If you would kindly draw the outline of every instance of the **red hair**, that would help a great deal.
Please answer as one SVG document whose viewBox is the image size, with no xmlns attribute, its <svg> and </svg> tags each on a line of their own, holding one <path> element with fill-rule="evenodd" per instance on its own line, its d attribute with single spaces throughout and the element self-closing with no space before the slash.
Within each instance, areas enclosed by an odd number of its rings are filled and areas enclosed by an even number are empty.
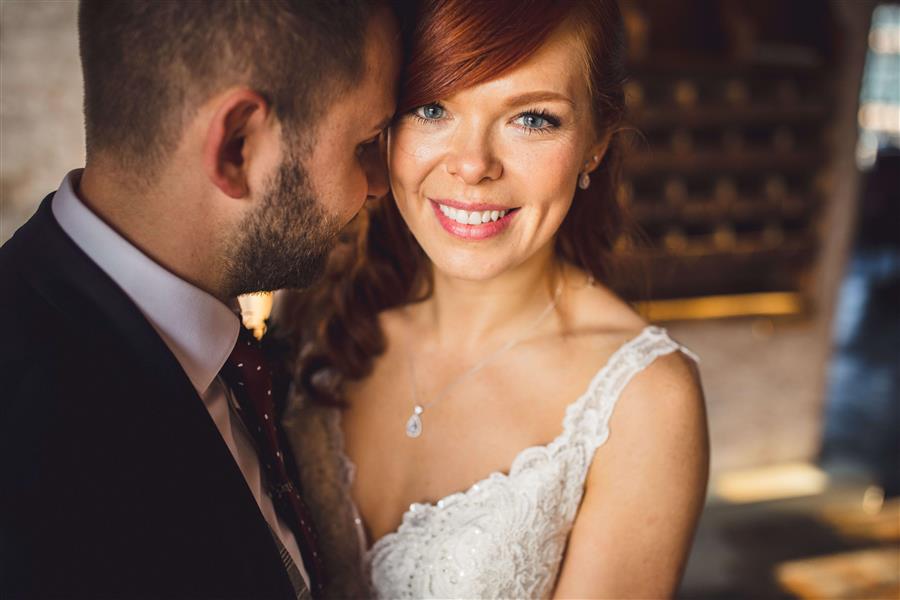
<svg viewBox="0 0 900 600">
<path fill-rule="evenodd" d="M 571 22 L 584 47 L 585 71 L 593 101 L 593 120 L 598 140 L 609 139 L 606 151 L 589 190 L 577 190 L 572 206 L 557 234 L 556 256 L 586 271 L 602 282 L 608 280 L 613 245 L 623 230 L 623 213 L 616 200 L 620 150 L 616 128 L 624 116 L 624 32 L 617 0 L 423 0 L 407 3 L 404 43 L 406 60 L 401 77 L 399 114 L 501 76 L 531 57 L 555 29 Z M 425 299 L 431 295 L 431 274 L 428 259 L 407 228 L 391 196 L 370 203 L 346 232 L 331 258 L 323 283 L 286 300 L 285 324 L 293 339 L 301 342 L 296 382 L 301 392 L 317 401 L 341 404 L 343 381 L 361 379 L 370 373 L 374 357 L 384 352 L 386 341 L 376 316 L 384 310 Z"/>
<path fill-rule="evenodd" d="M 562 21 L 571 8 L 571 4 L 564 2 L 546 2 L 533 0 L 474 2 L 470 0 L 448 0 L 440 2 L 422 2 L 414 19 L 412 29 L 407 37 L 405 68 L 398 106 L 399 114 L 417 107 L 452 95 L 458 91 L 493 79 L 511 70 L 531 56 Z M 528 13 L 532 10 L 540 11 L 539 18 L 519 20 L 514 18 L 517 14 Z"/>
</svg>

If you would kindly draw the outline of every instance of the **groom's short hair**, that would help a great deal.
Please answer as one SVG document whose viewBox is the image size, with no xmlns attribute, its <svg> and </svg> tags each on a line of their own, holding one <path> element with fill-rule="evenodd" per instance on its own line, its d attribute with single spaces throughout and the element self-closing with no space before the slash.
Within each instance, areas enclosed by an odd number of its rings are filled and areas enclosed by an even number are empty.
<svg viewBox="0 0 900 600">
<path fill-rule="evenodd" d="M 311 136 L 313 126 L 325 103 L 363 74 L 365 33 L 376 3 L 372 0 L 82 0 L 79 11 L 79 38 L 85 89 L 84 102 L 87 157 L 101 151 L 115 156 L 124 165 L 152 172 L 177 145 L 185 125 L 200 105 L 218 91 L 239 83 L 260 92 L 271 104 L 287 139 L 296 140 Z"/>
</svg>

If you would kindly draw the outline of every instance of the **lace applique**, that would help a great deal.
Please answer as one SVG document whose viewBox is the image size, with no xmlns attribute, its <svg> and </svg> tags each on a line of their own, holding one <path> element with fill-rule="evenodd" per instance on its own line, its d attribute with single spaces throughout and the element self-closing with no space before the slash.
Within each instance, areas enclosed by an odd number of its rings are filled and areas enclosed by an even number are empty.
<svg viewBox="0 0 900 600">
<path fill-rule="evenodd" d="M 583 494 L 585 478 L 596 450 L 609 437 L 608 423 L 617 400 L 629 380 L 660 356 L 679 349 L 695 360 L 697 356 L 670 339 L 663 328 L 649 326 L 615 352 L 592 380 L 585 393 L 566 408 L 561 434 L 546 446 L 528 447 L 517 455 L 508 474 L 494 472 L 465 491 L 449 495 L 435 503 L 413 503 L 396 531 L 385 535 L 366 552 L 358 515 L 349 494 L 353 473 L 352 463 L 344 456 L 339 422 L 335 418 L 324 424 L 330 440 L 324 443 L 333 474 L 316 473 L 329 481 L 310 482 L 318 488 L 306 487 L 307 493 L 324 494 L 329 498 L 317 504 L 328 510 L 320 515 L 321 520 L 347 519 L 343 526 L 336 527 L 333 534 L 349 536 L 356 545 L 355 551 L 340 543 L 332 558 L 343 564 L 359 559 L 372 593 L 383 598 L 462 597 L 495 598 L 532 598 L 549 596 L 555 583 L 565 546 Z M 300 453 L 297 461 L 310 460 Z"/>
</svg>

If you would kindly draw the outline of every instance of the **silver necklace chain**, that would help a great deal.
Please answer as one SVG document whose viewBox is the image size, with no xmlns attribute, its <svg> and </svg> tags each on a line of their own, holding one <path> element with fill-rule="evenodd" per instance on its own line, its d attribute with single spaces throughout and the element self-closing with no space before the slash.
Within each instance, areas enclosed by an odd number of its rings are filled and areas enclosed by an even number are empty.
<svg viewBox="0 0 900 600">
<path fill-rule="evenodd" d="M 443 387 L 439 394 L 430 402 L 420 403 L 417 391 L 413 353 L 409 354 L 408 363 L 414 407 L 413 412 L 406 424 L 406 435 L 411 438 L 417 438 L 422 434 L 423 430 L 422 416 L 425 410 L 444 398 L 459 384 L 475 374 L 500 355 L 514 347 L 522 341 L 547 318 L 556 306 L 562 291 L 562 282 L 561 280 L 550 302 L 534 322 L 519 335 L 511 339 L 505 344 L 479 361 L 474 366 L 470 368 Z"/>
</svg>

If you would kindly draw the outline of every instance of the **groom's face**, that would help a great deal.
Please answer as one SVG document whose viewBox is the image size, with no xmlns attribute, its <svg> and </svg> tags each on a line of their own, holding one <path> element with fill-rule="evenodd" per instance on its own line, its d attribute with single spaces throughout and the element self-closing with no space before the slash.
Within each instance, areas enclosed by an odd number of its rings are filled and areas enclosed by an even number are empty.
<svg viewBox="0 0 900 600">
<path fill-rule="evenodd" d="M 303 288 L 312 283 L 321 272 L 337 234 L 362 208 L 366 200 L 381 197 L 388 192 L 387 172 L 381 145 L 382 135 L 395 110 L 395 91 L 400 59 L 396 26 L 392 17 L 386 10 L 374 15 L 367 31 L 363 77 L 337 97 L 328 99 L 314 122 L 310 122 L 308 129 L 317 133 L 311 145 L 306 131 L 283 131 L 283 158 L 257 207 L 242 221 L 232 249 L 229 277 L 230 295 L 285 288 Z M 306 138 L 307 142 L 299 143 L 289 141 Z"/>
<path fill-rule="evenodd" d="M 375 15 L 367 31 L 363 78 L 324 104 L 322 117 L 317 120 L 315 142 L 307 153 L 305 162 L 317 200 L 344 225 L 358 213 L 367 199 L 373 199 L 385 195 L 389 188 L 385 161 L 380 146 L 381 138 L 393 115 L 396 105 L 396 86 L 399 73 L 400 57 L 397 31 L 392 15 L 385 9 Z M 303 135 L 303 130 L 292 133 Z"/>
</svg>

